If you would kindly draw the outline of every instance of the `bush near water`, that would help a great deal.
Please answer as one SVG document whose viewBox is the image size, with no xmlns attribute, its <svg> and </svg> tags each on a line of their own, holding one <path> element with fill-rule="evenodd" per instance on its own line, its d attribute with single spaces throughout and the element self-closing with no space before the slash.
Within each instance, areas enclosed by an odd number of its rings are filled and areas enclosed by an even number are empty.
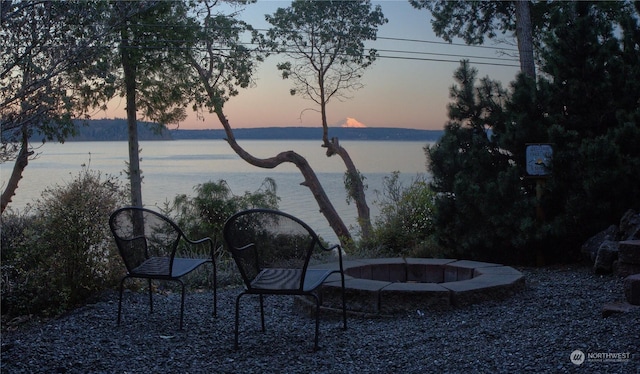
<svg viewBox="0 0 640 374">
<path fill-rule="evenodd" d="M 128 191 L 117 179 L 85 168 L 68 184 L 49 187 L 43 192 L 42 197 L 20 213 L 9 209 L 2 215 L 2 272 L 1 295 L 3 321 L 23 315 L 54 316 L 82 304 L 106 290 L 115 289 L 125 272 L 108 227 L 108 218 L 112 211 L 128 203 Z M 382 210 L 377 222 L 373 240 L 362 243 L 352 255 L 366 257 L 385 255 L 431 255 L 425 245 L 431 232 L 429 214 L 432 206 L 430 189 L 424 179 L 416 179 L 407 188 L 398 182 L 398 174 L 394 173 L 386 179 L 384 191 L 379 191 L 378 203 Z M 226 284 L 237 282 L 230 259 L 220 247 L 221 229 L 226 218 L 237 211 L 253 207 L 278 208 L 275 182 L 268 177 L 257 191 L 234 195 L 225 181 L 210 182 L 195 186 L 195 196 L 180 195 L 160 209 L 178 223 L 190 238 L 209 236 L 216 240 L 216 259 L 219 269 L 219 283 Z M 208 274 L 195 272 L 187 284 L 194 287 L 208 287 Z M 193 253 L 187 255 L 200 256 L 207 254 Z"/>
</svg>

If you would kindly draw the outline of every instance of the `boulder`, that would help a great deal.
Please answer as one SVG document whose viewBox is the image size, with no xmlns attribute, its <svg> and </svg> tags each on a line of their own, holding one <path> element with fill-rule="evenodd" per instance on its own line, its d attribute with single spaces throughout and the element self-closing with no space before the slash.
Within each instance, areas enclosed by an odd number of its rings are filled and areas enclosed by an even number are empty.
<svg viewBox="0 0 640 374">
<path fill-rule="evenodd" d="M 603 231 L 595 235 L 589 239 L 582 245 L 581 250 L 584 256 L 588 259 L 593 263 L 595 262 L 600 246 L 606 241 L 613 241 L 618 235 L 618 229 L 616 225 L 611 225 L 610 227 Z"/>
<path fill-rule="evenodd" d="M 634 210 L 630 209 L 623 216 L 620 221 L 618 228 L 618 232 L 615 240 L 622 241 L 631 240 L 635 240 L 640 239 L 640 213 L 635 212 Z"/>
<path fill-rule="evenodd" d="M 614 262 L 618 260 L 619 242 L 607 240 L 602 243 L 599 248 L 597 254 L 594 264 L 594 269 L 595 273 L 600 274 L 608 274 L 613 272 L 613 268 Z"/>
<path fill-rule="evenodd" d="M 626 277 L 623 282 L 624 290 L 625 297 L 628 302 L 633 305 L 640 305 L 640 274 L 635 274 Z"/>
<path fill-rule="evenodd" d="M 629 240 L 619 242 L 619 261 L 630 264 L 640 265 L 640 240 Z"/>
<path fill-rule="evenodd" d="M 640 273 L 640 265 L 631 264 L 618 261 L 616 264 L 615 269 L 615 274 L 620 277 L 623 278 L 628 276 L 631 275 Z"/>
<path fill-rule="evenodd" d="M 613 302 L 604 305 L 602 309 L 602 316 L 606 318 L 615 314 L 627 313 L 640 311 L 640 306 L 636 306 L 632 305 L 627 302 Z"/>
</svg>

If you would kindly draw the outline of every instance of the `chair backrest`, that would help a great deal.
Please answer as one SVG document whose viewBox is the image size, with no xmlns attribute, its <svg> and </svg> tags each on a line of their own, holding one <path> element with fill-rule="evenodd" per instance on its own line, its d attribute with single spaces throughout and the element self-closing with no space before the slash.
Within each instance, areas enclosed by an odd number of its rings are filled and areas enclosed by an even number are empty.
<svg viewBox="0 0 640 374">
<path fill-rule="evenodd" d="M 296 284 L 295 289 L 302 289 L 304 282 L 304 276 L 311 257 L 316 249 L 322 246 L 317 235 L 309 226 L 299 219 L 281 211 L 266 209 L 251 209 L 236 213 L 225 222 L 223 234 L 227 247 L 238 267 L 247 288 L 251 290 L 252 282 L 259 273 L 266 269 L 298 269 L 295 279 L 289 279 L 287 284 Z"/>
<path fill-rule="evenodd" d="M 109 224 L 121 256 L 129 273 L 134 275 L 138 267 L 149 258 L 165 258 L 167 261 L 162 261 L 160 266 L 154 269 L 154 273 L 163 276 L 170 276 L 174 257 L 180 241 L 184 235 L 178 226 L 172 220 L 157 212 L 142 207 L 123 207 L 113 212 L 110 217 Z"/>
</svg>

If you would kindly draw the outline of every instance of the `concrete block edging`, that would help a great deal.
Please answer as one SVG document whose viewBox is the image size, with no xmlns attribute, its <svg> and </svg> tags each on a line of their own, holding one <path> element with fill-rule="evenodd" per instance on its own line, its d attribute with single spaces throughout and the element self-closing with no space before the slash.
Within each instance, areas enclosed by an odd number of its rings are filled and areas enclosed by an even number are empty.
<svg viewBox="0 0 640 374">
<path fill-rule="evenodd" d="M 487 300 L 504 299 L 524 288 L 525 284 L 524 274 L 513 268 L 499 264 L 465 260 L 418 258 L 383 258 L 350 260 L 344 262 L 346 297 L 348 310 L 352 313 L 364 315 L 386 316 L 409 311 L 445 310 L 457 307 L 462 307 Z M 340 276 L 334 273 L 323 285 L 320 294 L 324 308 L 335 310 L 339 306 L 340 286 Z M 320 268 L 335 268 L 337 263 L 313 266 Z"/>
</svg>

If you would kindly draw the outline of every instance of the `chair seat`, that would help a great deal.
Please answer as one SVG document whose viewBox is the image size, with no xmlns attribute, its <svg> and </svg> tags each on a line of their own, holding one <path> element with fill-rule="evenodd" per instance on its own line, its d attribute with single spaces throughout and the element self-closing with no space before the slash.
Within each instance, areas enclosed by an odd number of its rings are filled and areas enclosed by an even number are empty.
<svg viewBox="0 0 640 374">
<path fill-rule="evenodd" d="M 261 271 L 251 283 L 252 287 L 259 290 L 266 290 L 282 292 L 289 291 L 299 291 L 300 278 L 302 274 L 302 269 L 287 269 L 269 268 Z M 309 292 L 314 290 L 322 284 L 333 271 L 328 269 L 307 269 L 302 292 Z"/>
<path fill-rule="evenodd" d="M 318 350 L 319 322 L 322 299 L 321 285 L 334 272 L 340 273 L 342 302 L 343 328 L 346 329 L 346 306 L 342 252 L 339 244 L 330 248 L 325 247 L 315 232 L 305 223 L 292 215 L 276 210 L 256 208 L 238 212 L 227 219 L 223 229 L 223 237 L 244 281 L 245 289 L 236 297 L 235 320 L 235 337 L 234 348 L 239 349 L 240 299 L 245 294 L 259 295 L 262 331 L 265 331 L 264 295 L 303 295 L 315 301 L 315 325 L 314 350 Z M 330 252 L 337 249 L 339 267 L 332 266 L 328 269 L 317 267 L 309 267 L 310 260 L 317 254 Z"/>
<path fill-rule="evenodd" d="M 131 275 L 143 277 L 169 277 L 169 265 L 170 259 L 169 257 L 152 257 L 145 261 L 131 272 Z M 172 278 L 179 278 L 194 270 L 199 266 L 212 260 L 204 259 L 174 258 L 172 273 L 170 276 Z"/>
<path fill-rule="evenodd" d="M 118 312 L 118 325 L 120 324 L 122 312 L 122 300 L 125 281 L 130 278 L 140 278 L 148 280 L 149 301 L 149 311 L 153 313 L 153 280 L 171 281 L 179 283 L 181 287 L 180 314 L 180 330 L 183 326 L 184 315 L 185 285 L 181 278 L 205 263 L 210 263 L 213 267 L 212 281 L 213 289 L 213 316 L 217 315 L 217 274 L 214 253 L 214 242 L 209 236 L 196 240 L 189 239 L 175 222 L 168 217 L 158 212 L 141 207 L 133 206 L 126 206 L 118 209 L 112 213 L 109 219 L 109 226 L 127 271 L 126 275 L 120 281 Z M 205 249 L 209 258 L 184 258 L 177 255 L 178 251 L 185 251 L 187 257 L 191 253 L 204 253 Z"/>
</svg>

